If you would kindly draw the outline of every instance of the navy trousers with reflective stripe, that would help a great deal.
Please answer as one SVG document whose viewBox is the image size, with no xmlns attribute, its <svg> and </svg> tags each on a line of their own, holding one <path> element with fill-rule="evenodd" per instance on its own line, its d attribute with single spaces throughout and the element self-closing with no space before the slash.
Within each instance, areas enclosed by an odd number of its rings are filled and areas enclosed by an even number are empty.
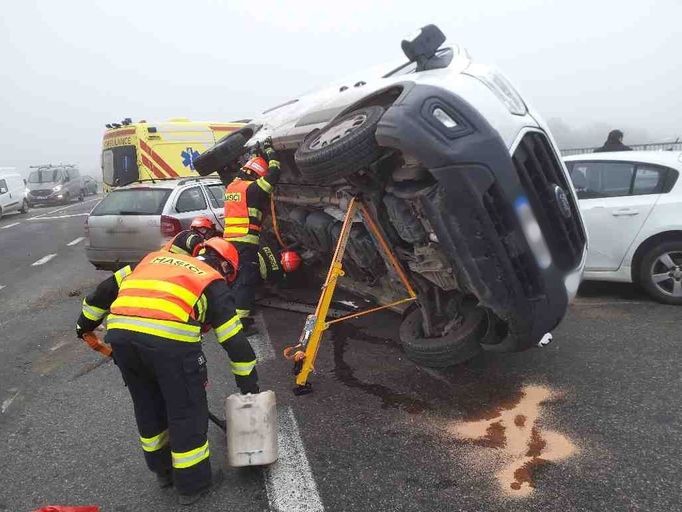
<svg viewBox="0 0 682 512">
<path fill-rule="evenodd" d="M 237 277 L 232 286 L 233 294 L 237 311 L 244 310 L 251 310 L 255 297 L 256 291 L 262 280 L 260 276 L 257 252 L 259 247 L 255 244 L 241 243 L 235 243 L 239 253 L 239 269 Z"/>
<path fill-rule="evenodd" d="M 171 450 L 176 453 L 185 453 L 203 446 L 207 442 L 208 412 L 205 385 L 207 381 L 206 360 L 199 343 L 183 343 L 134 332 L 121 330 L 112 330 L 107 333 L 106 340 L 112 346 L 114 357 L 132 398 L 140 437 L 151 438 L 168 429 L 169 444 L 157 451 L 143 451 L 150 471 L 159 472 L 172 469 Z M 209 485 L 211 480 L 211 473 L 209 457 L 196 464 L 182 469 L 173 468 L 173 478 L 177 491 L 182 494 L 191 494 Z"/>
</svg>

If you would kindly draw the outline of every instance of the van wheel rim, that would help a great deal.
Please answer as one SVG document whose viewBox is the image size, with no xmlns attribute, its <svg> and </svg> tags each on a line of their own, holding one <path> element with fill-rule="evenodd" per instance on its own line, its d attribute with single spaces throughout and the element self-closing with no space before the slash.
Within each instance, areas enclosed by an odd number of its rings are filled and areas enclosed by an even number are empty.
<svg viewBox="0 0 682 512">
<path fill-rule="evenodd" d="M 682 251 L 670 251 L 660 254 L 654 261 L 650 270 L 650 277 L 652 282 L 659 291 L 667 296 L 682 298 Z"/>
<path fill-rule="evenodd" d="M 309 147 L 311 149 L 320 149 L 336 142 L 344 138 L 350 133 L 366 123 L 367 119 L 367 115 L 363 113 L 359 113 L 331 127 L 312 141 Z"/>
</svg>

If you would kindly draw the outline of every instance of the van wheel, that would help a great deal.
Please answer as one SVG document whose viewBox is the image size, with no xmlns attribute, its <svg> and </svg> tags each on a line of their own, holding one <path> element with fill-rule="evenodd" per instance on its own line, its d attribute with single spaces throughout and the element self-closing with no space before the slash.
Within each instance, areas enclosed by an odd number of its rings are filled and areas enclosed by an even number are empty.
<svg viewBox="0 0 682 512">
<path fill-rule="evenodd" d="M 78 201 L 80 202 L 84 201 L 84 195 L 85 195 L 83 190 L 81 190 L 78 197 Z"/>
<path fill-rule="evenodd" d="M 64 197 L 63 204 L 69 204 L 71 199 L 70 194 L 71 193 L 67 192 Z"/>
<path fill-rule="evenodd" d="M 639 271 L 639 282 L 648 294 L 656 301 L 668 304 L 682 305 L 682 240 L 674 240 L 658 244 L 647 252 L 642 259 Z"/>
<path fill-rule="evenodd" d="M 201 153 L 193 162 L 195 170 L 201 175 L 204 176 L 220 171 L 227 166 L 233 163 L 244 151 L 244 147 L 247 140 L 245 136 L 239 132 L 235 132 L 218 141 L 214 146 Z"/>
<path fill-rule="evenodd" d="M 461 363 L 474 357 L 482 350 L 479 342 L 486 332 L 487 328 L 487 317 L 485 311 L 472 305 L 464 305 L 461 310 L 462 320 L 444 336 L 428 338 L 424 337 L 422 325 L 422 314 L 420 309 L 416 307 L 409 311 L 400 326 L 399 333 L 401 343 L 408 358 L 420 365 L 436 368 L 443 368 Z"/>
<path fill-rule="evenodd" d="M 28 213 L 29 207 L 28 201 L 25 199 L 24 199 L 22 204 L 22 208 L 20 209 L 20 213 L 24 214 Z"/>
<path fill-rule="evenodd" d="M 314 183 L 327 183 L 351 175 L 368 166 L 379 158 L 381 154 L 381 149 L 376 142 L 375 134 L 378 123 L 386 110 L 380 106 L 370 106 L 353 111 L 332 122 L 319 131 L 314 132 L 305 140 L 295 153 L 296 164 L 303 177 Z"/>
</svg>

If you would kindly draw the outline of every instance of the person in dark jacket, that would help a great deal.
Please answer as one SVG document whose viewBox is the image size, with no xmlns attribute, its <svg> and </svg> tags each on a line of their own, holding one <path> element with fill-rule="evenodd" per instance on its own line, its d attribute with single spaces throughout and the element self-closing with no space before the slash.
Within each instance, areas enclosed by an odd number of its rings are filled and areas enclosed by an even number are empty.
<svg viewBox="0 0 682 512">
<path fill-rule="evenodd" d="M 607 139 L 603 146 L 594 150 L 595 153 L 602 152 L 632 151 L 631 148 L 623 144 L 622 140 L 624 135 L 622 131 L 618 130 L 612 130 L 608 135 Z"/>
</svg>

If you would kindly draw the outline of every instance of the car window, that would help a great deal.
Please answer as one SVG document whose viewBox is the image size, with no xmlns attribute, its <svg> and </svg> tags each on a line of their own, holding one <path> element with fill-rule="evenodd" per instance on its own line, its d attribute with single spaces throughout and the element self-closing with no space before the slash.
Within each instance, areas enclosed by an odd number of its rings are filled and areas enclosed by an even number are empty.
<svg viewBox="0 0 682 512">
<path fill-rule="evenodd" d="M 665 181 L 666 173 L 664 169 L 647 166 L 639 165 L 636 171 L 632 194 L 637 195 L 656 194 L 661 193 Z"/>
<path fill-rule="evenodd" d="M 579 199 L 585 199 L 626 196 L 630 194 L 630 189 L 634 172 L 634 164 L 627 162 L 573 162 L 569 172 Z"/>
<path fill-rule="evenodd" d="M 224 199 L 225 191 L 224 186 L 220 184 L 212 185 L 208 186 L 209 195 L 211 203 L 214 208 L 219 208 L 224 206 Z"/>
<path fill-rule="evenodd" d="M 137 188 L 133 189 L 115 190 L 108 194 L 97 206 L 90 215 L 92 216 L 113 215 L 159 215 L 162 211 L 171 190 L 169 189 Z"/>
<path fill-rule="evenodd" d="M 176 205 L 176 211 L 180 213 L 206 209 L 207 205 L 203 194 L 200 187 L 193 187 L 182 192 L 178 198 Z"/>
<path fill-rule="evenodd" d="M 6 180 L 2 179 L 0 179 L 0 189 L 6 190 L 8 189 L 7 185 Z"/>
</svg>

